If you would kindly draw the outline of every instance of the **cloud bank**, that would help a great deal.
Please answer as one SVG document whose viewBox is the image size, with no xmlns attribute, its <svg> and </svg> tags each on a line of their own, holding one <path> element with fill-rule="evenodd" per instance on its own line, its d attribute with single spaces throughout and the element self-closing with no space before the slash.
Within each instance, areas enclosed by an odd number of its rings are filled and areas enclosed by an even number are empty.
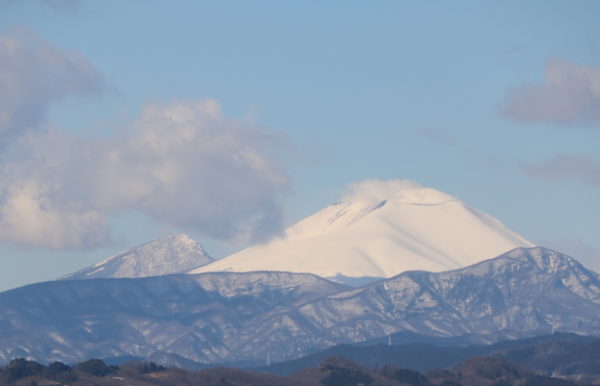
<svg viewBox="0 0 600 386">
<path fill-rule="evenodd" d="M 0 166 L 0 237 L 3 241 L 52 249 L 87 248 L 103 245 L 108 239 L 107 217 L 112 213 L 132 209 L 142 211 L 161 223 L 187 230 L 197 231 L 224 240 L 260 240 L 280 231 L 282 219 L 278 198 L 288 192 L 289 182 L 282 165 L 267 155 L 278 139 L 264 129 L 223 118 L 214 99 L 150 106 L 144 111 L 129 133 L 118 138 L 87 140 L 76 138 L 57 131 L 26 135 L 14 144 L 13 158 Z"/>
<path fill-rule="evenodd" d="M 545 69 L 543 82 L 537 84 L 529 83 L 509 90 L 504 101 L 503 113 L 508 117 L 518 122 L 531 123 L 537 122 L 564 125 L 589 124 L 596 125 L 600 124 L 600 68 L 583 66 L 561 59 L 556 59 L 548 62 Z"/>
<path fill-rule="evenodd" d="M 45 113 L 53 101 L 72 95 L 82 95 L 101 92 L 105 84 L 101 76 L 80 54 L 64 52 L 26 30 L 21 29 L 0 36 L 0 143 L 3 148 L 0 154 L 0 241 L 24 246 L 55 249 L 88 249 L 106 244 L 110 238 L 109 220 L 112 215 L 132 210 L 144 213 L 159 223 L 229 241 L 260 241 L 281 231 L 282 221 L 279 199 L 289 191 L 289 180 L 283 164 L 271 155 L 283 140 L 266 129 L 224 117 L 216 100 L 185 101 L 147 106 L 127 131 L 116 136 L 98 139 L 83 139 L 45 125 Z"/>
<path fill-rule="evenodd" d="M 120 137 L 97 140 L 83 140 L 55 131 L 26 135 L 15 144 L 14 158 L 0 167 L 0 237 L 3 241 L 52 249 L 91 248 L 107 242 L 110 233 L 107 227 L 107 218 L 110 214 L 131 209 L 146 213 L 160 223 L 226 240 L 262 240 L 280 231 L 282 226 L 281 209 L 277 199 L 289 191 L 289 181 L 282 165 L 267 154 L 279 140 L 264 129 L 227 119 L 220 114 L 218 105 L 213 99 L 150 106 L 141 115 L 129 133 Z"/>
<path fill-rule="evenodd" d="M 586 184 L 598 189 L 600 189 L 600 162 L 587 155 L 579 154 L 574 155 L 566 154 L 558 154 L 547 160 L 537 164 L 522 164 L 521 167 L 530 177 L 539 180 L 571 180 Z"/>
</svg>

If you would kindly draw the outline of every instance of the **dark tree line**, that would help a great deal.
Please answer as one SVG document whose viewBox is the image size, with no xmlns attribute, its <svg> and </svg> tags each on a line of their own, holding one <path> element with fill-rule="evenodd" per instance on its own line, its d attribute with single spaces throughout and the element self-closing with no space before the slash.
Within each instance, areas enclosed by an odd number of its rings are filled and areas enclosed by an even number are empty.
<svg viewBox="0 0 600 386">
<path fill-rule="evenodd" d="M 0 368 L 0 384 L 9 384 L 28 377 L 39 377 L 63 384 L 73 383 L 79 379 L 91 376 L 98 377 L 104 377 L 113 374 L 115 375 L 122 369 L 118 366 L 108 365 L 103 361 L 99 359 L 92 359 L 70 366 L 61 362 L 55 362 L 51 363 L 46 366 L 37 362 L 27 360 L 23 358 L 18 358 L 13 360 L 7 365 Z M 151 372 L 163 371 L 165 368 L 152 362 L 143 362 L 139 363 L 130 363 L 123 366 L 123 370 L 131 374 L 145 374 Z"/>
</svg>

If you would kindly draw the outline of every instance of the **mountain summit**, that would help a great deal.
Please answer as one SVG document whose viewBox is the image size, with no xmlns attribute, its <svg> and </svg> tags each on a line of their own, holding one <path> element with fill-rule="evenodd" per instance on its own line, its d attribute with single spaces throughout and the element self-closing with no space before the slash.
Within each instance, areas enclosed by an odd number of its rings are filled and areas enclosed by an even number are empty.
<svg viewBox="0 0 600 386">
<path fill-rule="evenodd" d="M 390 277 L 409 270 L 423 270 L 435 272 L 459 268 L 490 258 L 517 247 L 533 247 L 532 243 L 506 228 L 502 223 L 492 217 L 469 206 L 454 197 L 411 181 L 401 180 L 367 180 L 351 186 L 351 191 L 339 202 L 326 208 L 288 228 L 282 236 L 263 245 L 253 246 L 213 263 L 190 271 L 194 273 L 217 271 L 233 271 L 238 272 L 262 270 L 306 272 L 332 278 Z"/>
<path fill-rule="evenodd" d="M 172 274 L 185 272 L 192 268 L 207 264 L 213 261 L 200 244 L 185 234 L 170 234 L 160 239 L 138 246 L 69 275 L 64 276 L 63 279 L 77 279 L 139 277 L 145 277 Z"/>
</svg>

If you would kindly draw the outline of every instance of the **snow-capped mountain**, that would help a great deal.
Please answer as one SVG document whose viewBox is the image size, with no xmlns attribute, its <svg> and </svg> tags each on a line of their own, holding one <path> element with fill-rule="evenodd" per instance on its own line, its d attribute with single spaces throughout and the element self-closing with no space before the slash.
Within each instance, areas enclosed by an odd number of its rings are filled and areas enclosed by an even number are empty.
<svg viewBox="0 0 600 386">
<path fill-rule="evenodd" d="M 294 358 L 336 344 L 370 340 L 401 331 L 443 337 L 477 334 L 481 342 L 491 342 L 509 337 L 524 337 L 560 331 L 600 336 L 600 277 L 570 257 L 544 248 L 519 248 L 496 258 L 457 270 L 438 273 L 414 271 L 354 289 L 308 274 L 278 272 L 208 273 L 193 275 L 176 275 L 131 279 L 64 280 L 35 284 L 0 293 L 0 363 L 16 357 L 25 357 L 43 361 L 75 362 L 94 357 L 132 356 L 145 358 L 149 357 L 174 356 L 198 362 L 220 362 L 263 359 L 269 354 L 274 361 Z"/>
<path fill-rule="evenodd" d="M 69 275 L 64 276 L 63 279 L 77 279 L 137 277 L 144 277 L 180 273 L 185 272 L 192 268 L 204 265 L 213 261 L 200 244 L 185 234 L 170 234 L 160 239 L 138 246 Z"/>
<path fill-rule="evenodd" d="M 389 277 L 408 270 L 425 270 L 435 272 L 459 268 L 490 258 L 517 247 L 530 247 L 534 245 L 508 229 L 496 219 L 469 206 L 452 196 L 410 181 L 398 180 L 367 180 L 355 185 L 352 192 L 337 203 L 328 207 L 288 228 L 283 236 L 263 245 L 253 246 L 211 264 L 189 271 L 195 273 L 218 271 L 239 272 L 261 270 L 308 272 L 324 277 Z"/>
</svg>

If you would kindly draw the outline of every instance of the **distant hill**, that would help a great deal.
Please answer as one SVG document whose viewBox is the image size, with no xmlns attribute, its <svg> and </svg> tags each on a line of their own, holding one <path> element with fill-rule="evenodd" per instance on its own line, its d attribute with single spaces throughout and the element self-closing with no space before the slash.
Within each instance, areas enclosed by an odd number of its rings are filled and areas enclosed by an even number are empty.
<svg viewBox="0 0 600 386">
<path fill-rule="evenodd" d="M 326 358 L 334 356 L 341 356 L 369 368 L 376 368 L 386 365 L 402 368 L 409 368 L 423 372 L 435 369 L 453 368 L 473 356 L 497 356 L 514 363 L 518 363 L 539 374 L 569 377 L 576 374 L 600 377 L 600 337 L 582 336 L 574 334 L 556 333 L 555 334 L 517 340 L 503 341 L 490 345 L 449 346 L 420 343 L 393 345 L 339 345 L 298 359 L 255 368 L 255 371 L 281 375 L 289 375 L 307 368 L 315 367 Z"/>
</svg>

